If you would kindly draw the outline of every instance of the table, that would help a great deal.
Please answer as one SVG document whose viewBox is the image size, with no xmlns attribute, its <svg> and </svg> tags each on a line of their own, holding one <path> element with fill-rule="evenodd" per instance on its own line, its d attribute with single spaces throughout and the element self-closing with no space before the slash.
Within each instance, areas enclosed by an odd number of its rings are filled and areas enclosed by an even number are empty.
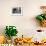
<svg viewBox="0 0 46 46">
<path fill-rule="evenodd" d="M 46 44 L 37 45 L 33 44 L 30 44 L 30 45 L 26 43 L 22 44 L 24 45 L 18 45 L 20 44 L 14 46 L 46 46 Z"/>
</svg>

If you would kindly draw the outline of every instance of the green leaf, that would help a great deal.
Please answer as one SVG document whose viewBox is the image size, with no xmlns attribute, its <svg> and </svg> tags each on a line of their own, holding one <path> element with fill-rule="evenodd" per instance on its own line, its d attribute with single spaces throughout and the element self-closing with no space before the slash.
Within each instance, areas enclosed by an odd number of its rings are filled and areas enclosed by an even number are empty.
<svg viewBox="0 0 46 46">
<path fill-rule="evenodd" d="M 45 14 L 45 18 L 46 20 L 46 16 Z"/>
<path fill-rule="evenodd" d="M 15 36 L 17 36 L 15 35 L 19 32 L 16 30 L 16 28 L 17 27 L 13 26 L 8 26 L 5 31 L 7 32 L 5 32 L 6 36 L 10 37 Z M 15 27 L 15 29 L 13 28 L 14 27 Z"/>
<path fill-rule="evenodd" d="M 40 21 L 44 20 L 44 18 L 40 15 L 39 15 L 35 18 Z"/>
</svg>

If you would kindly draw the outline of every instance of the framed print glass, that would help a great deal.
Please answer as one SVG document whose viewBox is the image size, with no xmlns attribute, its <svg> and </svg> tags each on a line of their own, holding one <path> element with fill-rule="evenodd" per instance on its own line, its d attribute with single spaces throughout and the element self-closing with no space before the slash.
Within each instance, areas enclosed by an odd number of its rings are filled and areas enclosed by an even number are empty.
<svg viewBox="0 0 46 46">
<path fill-rule="evenodd" d="M 12 15 L 15 16 L 13 15 L 18 16 L 22 16 L 22 7 L 16 7 L 12 8 Z"/>
</svg>

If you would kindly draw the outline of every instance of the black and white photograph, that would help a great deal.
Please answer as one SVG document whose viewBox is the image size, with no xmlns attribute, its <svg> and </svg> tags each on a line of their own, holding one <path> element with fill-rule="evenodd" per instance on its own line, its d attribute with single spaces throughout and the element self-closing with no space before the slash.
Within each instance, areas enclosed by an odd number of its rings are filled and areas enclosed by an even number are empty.
<svg viewBox="0 0 46 46">
<path fill-rule="evenodd" d="M 16 7 L 12 8 L 12 15 L 21 16 L 22 16 L 22 7 Z"/>
</svg>

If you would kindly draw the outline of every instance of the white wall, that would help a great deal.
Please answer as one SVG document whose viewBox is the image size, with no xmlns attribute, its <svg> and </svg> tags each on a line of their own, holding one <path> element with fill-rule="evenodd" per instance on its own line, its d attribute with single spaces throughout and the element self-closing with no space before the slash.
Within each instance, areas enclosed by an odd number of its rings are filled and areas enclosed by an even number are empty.
<svg viewBox="0 0 46 46">
<path fill-rule="evenodd" d="M 0 0 L 0 32 L 1 34 L 4 33 L 4 29 L 6 25 L 15 25 L 17 28 L 19 32 L 19 34 L 18 34 L 20 36 L 21 34 L 24 34 L 25 36 L 31 36 L 31 32 L 33 34 L 33 33 L 36 33 L 36 29 L 39 29 L 40 27 L 38 26 L 38 23 L 36 22 L 35 18 L 37 14 L 40 14 L 41 13 L 40 8 L 39 8 L 41 5 L 46 5 L 46 0 Z M 11 15 L 11 10 L 13 7 L 21 6 L 23 8 L 23 16 L 13 16 Z M 46 30 L 46 29 L 45 30 Z M 2 32 L 2 33 L 1 32 Z"/>
</svg>

